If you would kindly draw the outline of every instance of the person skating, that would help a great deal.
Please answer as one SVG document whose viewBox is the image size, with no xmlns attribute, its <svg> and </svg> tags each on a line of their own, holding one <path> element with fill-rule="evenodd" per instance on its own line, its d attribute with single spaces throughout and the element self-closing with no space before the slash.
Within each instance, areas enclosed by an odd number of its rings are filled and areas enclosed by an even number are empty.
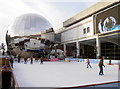
<svg viewBox="0 0 120 89">
<path fill-rule="evenodd" d="M 24 60 L 24 64 L 27 64 L 27 57 L 25 56 Z"/>
<path fill-rule="evenodd" d="M 43 55 L 40 59 L 40 63 L 41 62 L 40 64 L 44 64 L 43 63 L 44 56 L 43 58 Z"/>
<path fill-rule="evenodd" d="M 90 59 L 88 57 L 86 64 L 87 62 L 87 68 L 90 68 L 88 67 L 92 68 L 90 64 Z"/>
<path fill-rule="evenodd" d="M 31 60 L 30 64 L 33 64 L 33 57 L 31 56 L 30 60 Z"/>
<path fill-rule="evenodd" d="M 99 70 L 99 75 L 104 75 L 103 70 L 103 65 L 105 67 L 104 63 L 103 62 L 103 61 L 105 57 L 103 55 L 100 61 L 98 67 L 99 65 L 100 72 Z"/>
<path fill-rule="evenodd" d="M 11 57 L 10 56 L 10 61 L 9 59 L 12 69 L 13 67 L 14 59 Z"/>
<path fill-rule="evenodd" d="M 21 57 L 19 53 L 18 58 L 18 63 L 20 63 L 20 62 Z"/>
</svg>

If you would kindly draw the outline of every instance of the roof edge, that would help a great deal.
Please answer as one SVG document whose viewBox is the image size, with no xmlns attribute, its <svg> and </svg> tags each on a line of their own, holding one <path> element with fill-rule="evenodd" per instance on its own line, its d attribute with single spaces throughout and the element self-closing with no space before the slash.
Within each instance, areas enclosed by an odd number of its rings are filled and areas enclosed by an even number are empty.
<svg viewBox="0 0 120 89">
<path fill-rule="evenodd" d="M 94 14 L 107 8 L 111 6 L 112 5 L 116 5 L 114 4 L 120 3 L 120 0 L 101 0 L 101 1 L 84 10 L 74 16 L 63 22 L 63 27 L 67 27 L 71 26 L 71 25 L 76 23 L 82 20 L 83 19 L 84 19 Z M 87 13 L 87 14 L 86 15 L 86 13 Z"/>
</svg>

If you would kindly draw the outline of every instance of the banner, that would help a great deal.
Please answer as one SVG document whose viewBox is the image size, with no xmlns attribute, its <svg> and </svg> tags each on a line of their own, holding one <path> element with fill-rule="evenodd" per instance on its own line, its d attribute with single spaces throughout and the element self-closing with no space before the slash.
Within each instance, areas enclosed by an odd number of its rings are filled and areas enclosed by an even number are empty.
<svg viewBox="0 0 120 89">
<path fill-rule="evenodd" d="M 119 12 L 120 8 L 120 4 L 118 4 L 118 5 L 114 7 L 104 11 L 103 12 L 98 14 L 96 17 L 96 24 L 97 30 L 96 28 L 96 33 L 102 33 L 114 30 L 120 30 L 120 10 Z"/>
</svg>

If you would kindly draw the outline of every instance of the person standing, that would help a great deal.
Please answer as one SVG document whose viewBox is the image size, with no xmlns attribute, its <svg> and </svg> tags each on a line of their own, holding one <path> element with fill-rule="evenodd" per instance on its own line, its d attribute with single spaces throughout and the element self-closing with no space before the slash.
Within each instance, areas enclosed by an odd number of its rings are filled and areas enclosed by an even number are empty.
<svg viewBox="0 0 120 89">
<path fill-rule="evenodd" d="M 100 70 L 99 73 L 99 75 L 104 75 L 103 70 L 103 65 L 105 67 L 104 63 L 103 62 L 103 61 L 105 57 L 103 55 L 98 65 Z"/>
<path fill-rule="evenodd" d="M 31 56 L 30 60 L 31 60 L 30 64 L 33 64 L 33 57 Z"/>
<path fill-rule="evenodd" d="M 88 57 L 86 64 L 87 62 L 87 68 L 90 68 L 88 67 L 92 68 L 90 64 L 90 59 Z"/>
<path fill-rule="evenodd" d="M 13 68 L 13 64 L 14 60 L 11 56 L 10 59 L 11 60 L 9 60 L 12 68 Z"/>
<path fill-rule="evenodd" d="M 12 75 L 12 71 L 6 66 L 8 65 L 4 65 L 2 68 L 2 77 L 1 75 L 2 81 L 2 88 L 0 89 L 10 89 L 11 85 L 11 81 L 13 81 L 11 79 Z"/>
</svg>

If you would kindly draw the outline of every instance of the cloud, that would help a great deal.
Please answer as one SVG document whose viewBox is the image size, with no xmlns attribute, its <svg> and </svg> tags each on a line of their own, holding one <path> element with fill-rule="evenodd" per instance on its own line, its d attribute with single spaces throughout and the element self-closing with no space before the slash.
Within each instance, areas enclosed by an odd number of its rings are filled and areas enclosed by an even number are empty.
<svg viewBox="0 0 120 89">
<path fill-rule="evenodd" d="M 0 38 L 1 36 L 0 42 L 4 42 L 5 44 L 5 34 L 7 29 L 8 31 L 8 26 L 14 21 L 16 17 L 22 14 L 32 12 L 36 12 L 34 10 L 26 6 L 25 4 L 18 0 L 1 0 L 0 3 Z"/>
<path fill-rule="evenodd" d="M 76 14 L 80 11 L 86 8 L 83 8 L 83 6 L 81 7 L 78 3 L 77 5 L 78 1 L 79 3 L 84 2 L 86 3 L 91 2 L 90 5 L 93 2 L 100 1 L 98 0 L 69 0 L 69 5 L 68 3 L 67 5 L 68 1 L 66 0 L 1 0 L 0 3 L 0 30 L 1 28 L 0 33 L 2 33 L 2 35 L 0 34 L 3 39 L 2 40 L 3 41 L 5 42 L 5 37 L 4 39 L 5 34 L 4 34 L 8 28 L 9 25 L 14 21 L 16 17 L 26 13 L 37 13 L 48 19 L 52 25 L 53 26 L 55 30 L 61 28 L 62 26 L 63 21 L 64 21 L 72 16 Z M 70 3 L 73 3 L 73 5 L 70 5 Z M 86 7 L 88 4 L 85 5 L 84 7 Z M 1 42 L 1 38 L 0 41 Z M 75 3 L 76 2 L 76 5 Z"/>
</svg>

